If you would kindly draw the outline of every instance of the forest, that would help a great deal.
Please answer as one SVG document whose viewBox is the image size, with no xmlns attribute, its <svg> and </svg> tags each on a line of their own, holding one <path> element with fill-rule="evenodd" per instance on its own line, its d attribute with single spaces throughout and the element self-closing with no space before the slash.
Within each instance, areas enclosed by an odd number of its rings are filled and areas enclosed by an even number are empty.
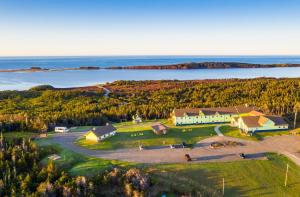
<svg viewBox="0 0 300 197">
<path fill-rule="evenodd" d="M 168 118 L 171 111 L 175 108 L 200 107 L 222 107 L 246 104 L 258 106 L 264 113 L 271 114 L 282 115 L 291 120 L 295 111 L 295 106 L 299 106 L 300 98 L 300 78 L 290 79 L 260 78 L 254 79 L 201 80 L 185 81 L 118 81 L 104 85 L 112 92 L 107 96 L 93 87 L 73 89 L 57 89 L 50 86 L 36 87 L 26 91 L 4 91 L 0 92 L 0 128 L 2 132 L 13 131 L 51 131 L 56 126 L 69 126 L 102 125 L 109 121 L 116 122 L 131 120 L 132 116 L 138 113 L 143 119 L 151 119 Z"/>
</svg>

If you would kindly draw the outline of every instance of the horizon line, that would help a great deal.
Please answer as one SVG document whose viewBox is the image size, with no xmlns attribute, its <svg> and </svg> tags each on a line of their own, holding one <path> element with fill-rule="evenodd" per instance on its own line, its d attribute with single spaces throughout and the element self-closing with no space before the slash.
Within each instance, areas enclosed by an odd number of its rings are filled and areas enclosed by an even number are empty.
<svg viewBox="0 0 300 197">
<path fill-rule="evenodd" d="M 1 56 L 0 54 L 0 58 L 17 58 L 22 57 L 26 58 L 35 57 L 79 57 L 153 57 L 158 56 L 165 57 L 163 56 L 186 57 L 273 57 L 280 56 L 287 57 L 296 56 L 300 56 L 300 54 L 272 54 L 248 55 L 220 55 L 216 54 L 204 55 L 197 55 L 193 54 L 191 55 L 185 54 L 187 55 L 181 54 L 183 55 L 175 54 L 144 54 L 146 55 L 140 54 L 136 54 L 138 55 L 132 54 L 113 54 L 109 55 L 9 55 Z"/>
</svg>

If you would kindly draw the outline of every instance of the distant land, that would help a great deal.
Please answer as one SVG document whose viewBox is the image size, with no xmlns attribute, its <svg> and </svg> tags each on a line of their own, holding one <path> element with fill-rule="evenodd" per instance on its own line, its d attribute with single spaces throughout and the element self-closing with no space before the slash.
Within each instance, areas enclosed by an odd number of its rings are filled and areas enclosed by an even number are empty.
<svg viewBox="0 0 300 197">
<path fill-rule="evenodd" d="M 85 66 L 70 68 L 57 68 L 55 69 L 51 68 L 32 67 L 28 68 L 16 69 L 1 69 L 0 72 L 50 72 L 70 70 L 95 70 L 104 69 L 119 70 L 123 69 L 140 70 L 177 70 L 200 69 L 222 69 L 227 68 L 225 69 L 236 68 L 263 68 L 286 67 L 300 67 L 300 64 L 253 64 L 249 63 L 229 62 L 206 62 L 196 63 L 193 62 L 189 63 L 182 63 L 165 65 L 161 65 L 127 66 L 112 66 L 108 67 L 90 66 Z"/>
<path fill-rule="evenodd" d="M 84 67 L 86 66 L 82 67 L 74 68 L 65 68 L 53 69 L 37 67 L 33 67 L 20 69 L 1 69 L 0 72 L 49 72 L 53 71 L 52 72 L 58 71 L 75 70 L 99 70 L 100 68 L 101 67 L 89 66 Z"/>
<path fill-rule="evenodd" d="M 263 68 L 284 67 L 300 67 L 300 64 L 252 64 L 248 63 L 230 62 L 209 62 L 195 63 L 191 62 L 193 63 L 183 63 L 167 65 L 160 65 L 140 66 L 123 66 L 109 67 L 106 69 L 130 69 L 145 70 L 166 69 L 175 70 L 196 69 L 214 69 L 235 68 Z"/>
</svg>

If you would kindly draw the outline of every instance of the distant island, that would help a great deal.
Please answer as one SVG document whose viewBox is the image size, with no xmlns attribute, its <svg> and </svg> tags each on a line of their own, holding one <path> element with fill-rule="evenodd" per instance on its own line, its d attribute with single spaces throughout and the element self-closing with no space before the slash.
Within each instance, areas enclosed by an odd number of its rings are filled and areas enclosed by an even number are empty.
<svg viewBox="0 0 300 197">
<path fill-rule="evenodd" d="M 300 64 L 252 64 L 248 63 L 230 62 L 206 62 L 196 63 L 192 62 L 190 63 L 184 63 L 165 65 L 149 65 L 141 66 L 143 65 L 135 66 L 112 66 L 108 67 L 90 66 L 83 66 L 71 68 L 55 68 L 53 69 L 37 67 L 33 67 L 21 69 L 4 69 L 0 70 L 0 72 L 53 72 L 57 71 L 78 70 L 90 70 L 111 69 L 118 70 L 122 69 L 141 70 L 177 70 L 200 69 L 222 69 L 227 68 L 225 69 L 236 68 L 263 68 L 286 67 L 300 67 Z"/>
<path fill-rule="evenodd" d="M 58 71 L 75 70 L 99 70 L 100 68 L 101 67 L 93 66 L 80 66 L 82 67 L 74 68 L 63 68 L 53 69 L 37 67 L 33 67 L 21 69 L 4 69 L 0 70 L 0 72 L 49 72 L 53 71 L 52 72 Z"/>
<path fill-rule="evenodd" d="M 233 68 L 263 68 L 284 67 L 300 67 L 300 64 L 252 64 L 248 63 L 230 62 L 206 62 L 196 63 L 192 62 L 190 63 L 185 63 L 166 65 L 159 65 L 139 66 L 116 66 L 106 68 L 108 69 L 127 69 L 148 70 L 154 70 L 159 69 L 164 70 L 162 69 L 175 70 L 198 69 L 212 69 Z"/>
</svg>

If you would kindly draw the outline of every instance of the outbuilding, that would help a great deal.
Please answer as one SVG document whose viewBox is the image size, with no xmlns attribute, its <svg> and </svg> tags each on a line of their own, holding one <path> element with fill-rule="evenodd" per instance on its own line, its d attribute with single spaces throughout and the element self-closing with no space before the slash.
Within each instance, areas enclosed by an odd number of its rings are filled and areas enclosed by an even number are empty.
<svg viewBox="0 0 300 197">
<path fill-rule="evenodd" d="M 96 127 L 98 128 L 95 127 L 89 131 L 88 131 L 86 135 L 85 134 L 86 140 L 88 140 L 98 142 L 107 138 L 115 135 L 116 133 L 116 129 L 113 125 L 109 124 L 105 126 Z"/>
<path fill-rule="evenodd" d="M 160 123 L 156 123 L 152 125 L 152 129 L 154 133 L 158 135 L 167 134 L 168 129 L 169 128 L 164 125 Z"/>
</svg>

